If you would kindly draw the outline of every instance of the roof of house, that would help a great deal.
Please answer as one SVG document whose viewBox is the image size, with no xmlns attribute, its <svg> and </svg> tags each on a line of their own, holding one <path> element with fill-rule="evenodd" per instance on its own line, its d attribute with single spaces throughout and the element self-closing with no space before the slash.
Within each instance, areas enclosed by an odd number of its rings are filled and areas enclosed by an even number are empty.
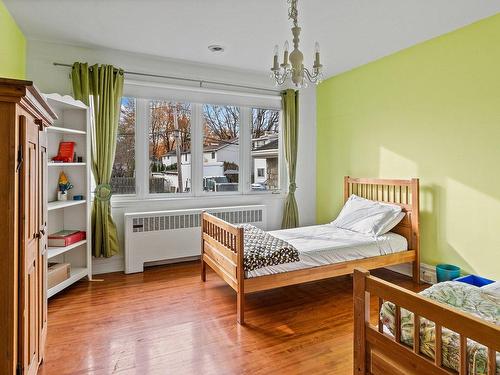
<svg viewBox="0 0 500 375">
<path fill-rule="evenodd" d="M 278 148 L 278 139 L 275 139 L 261 146 L 255 148 L 251 151 L 258 151 L 273 150 L 277 150 Z"/>
<path fill-rule="evenodd" d="M 218 144 L 206 145 L 204 146 L 203 151 L 204 152 L 211 152 L 220 150 L 230 145 L 237 143 L 238 139 L 239 138 L 232 138 L 234 139 L 219 142 Z M 174 156 L 176 155 L 176 151 L 175 149 L 168 152 L 164 155 L 162 156 Z M 180 154 L 187 154 L 191 153 L 191 150 L 184 150 L 180 152 L 182 153 Z"/>
</svg>

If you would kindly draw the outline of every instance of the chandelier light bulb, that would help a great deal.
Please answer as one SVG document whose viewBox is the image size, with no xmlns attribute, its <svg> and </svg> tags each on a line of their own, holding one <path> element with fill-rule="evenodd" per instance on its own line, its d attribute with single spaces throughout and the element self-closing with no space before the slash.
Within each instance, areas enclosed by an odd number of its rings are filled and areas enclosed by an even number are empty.
<svg viewBox="0 0 500 375">
<path fill-rule="evenodd" d="M 320 46 L 319 42 L 316 42 L 315 45 L 315 53 L 320 53 Z"/>
</svg>

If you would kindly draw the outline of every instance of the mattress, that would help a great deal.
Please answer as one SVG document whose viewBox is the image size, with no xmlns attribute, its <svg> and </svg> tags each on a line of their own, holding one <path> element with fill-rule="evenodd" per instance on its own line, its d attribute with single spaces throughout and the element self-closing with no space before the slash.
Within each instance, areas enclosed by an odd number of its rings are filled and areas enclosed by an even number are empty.
<svg viewBox="0 0 500 375">
<path fill-rule="evenodd" d="M 500 326 L 500 300 L 497 295 L 493 295 L 480 288 L 460 282 L 451 281 L 436 284 L 418 294 L 435 301 L 449 305 L 461 311 Z M 460 338 L 458 334 L 444 327 L 442 333 L 442 362 L 445 367 L 458 371 L 460 355 Z M 468 338 L 467 342 L 468 362 L 468 374 L 479 375 L 487 375 L 487 349 L 482 345 Z M 435 324 L 422 317 L 420 327 L 420 351 L 431 359 L 435 358 Z M 413 313 L 401 308 L 401 342 L 411 347 L 413 343 Z M 380 318 L 384 326 L 384 331 L 394 337 L 395 325 L 395 305 L 391 302 L 384 302 L 380 312 Z M 496 374 L 500 374 L 500 353 L 496 354 Z"/>
<path fill-rule="evenodd" d="M 390 232 L 377 237 L 338 228 L 331 224 L 326 224 L 282 230 L 271 231 L 270 234 L 291 244 L 298 250 L 300 261 L 265 267 L 246 272 L 245 277 L 249 278 L 309 268 L 365 258 L 390 254 L 408 250 L 407 240 L 403 236 Z"/>
</svg>

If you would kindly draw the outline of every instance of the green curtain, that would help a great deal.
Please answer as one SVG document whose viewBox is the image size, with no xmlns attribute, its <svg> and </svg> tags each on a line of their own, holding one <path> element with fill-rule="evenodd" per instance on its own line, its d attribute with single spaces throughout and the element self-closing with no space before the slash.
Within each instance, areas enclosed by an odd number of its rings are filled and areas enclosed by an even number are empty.
<svg viewBox="0 0 500 375">
<path fill-rule="evenodd" d="M 111 193 L 110 182 L 115 155 L 117 131 L 120 111 L 120 106 L 123 89 L 124 73 L 122 69 L 117 69 L 110 65 L 94 65 L 89 67 L 87 63 L 74 62 L 72 69 L 72 80 L 75 99 L 82 101 L 93 109 L 93 115 L 91 141 L 92 147 L 92 170 L 96 183 L 96 196 L 93 202 L 92 211 L 92 240 L 94 257 L 110 257 L 118 253 L 119 249 L 116 226 L 111 215 L 110 197 Z"/>
<path fill-rule="evenodd" d="M 283 112 L 283 136 L 285 156 L 288 168 L 289 183 L 288 194 L 285 203 L 282 224 L 283 229 L 299 227 L 299 216 L 298 209 L 295 197 L 296 185 L 296 167 L 297 153 L 299 112 L 298 114 L 299 102 L 299 92 L 292 89 L 281 92 Z"/>
</svg>

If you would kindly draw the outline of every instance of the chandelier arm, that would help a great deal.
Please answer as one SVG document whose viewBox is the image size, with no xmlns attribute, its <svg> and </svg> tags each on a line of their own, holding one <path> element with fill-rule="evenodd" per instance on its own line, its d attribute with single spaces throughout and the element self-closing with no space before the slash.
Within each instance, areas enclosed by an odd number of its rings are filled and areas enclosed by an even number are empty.
<svg viewBox="0 0 500 375">
<path fill-rule="evenodd" d="M 322 74 L 318 71 L 314 73 L 311 73 L 308 69 L 304 67 L 303 70 L 308 80 L 312 83 L 317 83 L 320 79 L 321 75 Z"/>
</svg>

